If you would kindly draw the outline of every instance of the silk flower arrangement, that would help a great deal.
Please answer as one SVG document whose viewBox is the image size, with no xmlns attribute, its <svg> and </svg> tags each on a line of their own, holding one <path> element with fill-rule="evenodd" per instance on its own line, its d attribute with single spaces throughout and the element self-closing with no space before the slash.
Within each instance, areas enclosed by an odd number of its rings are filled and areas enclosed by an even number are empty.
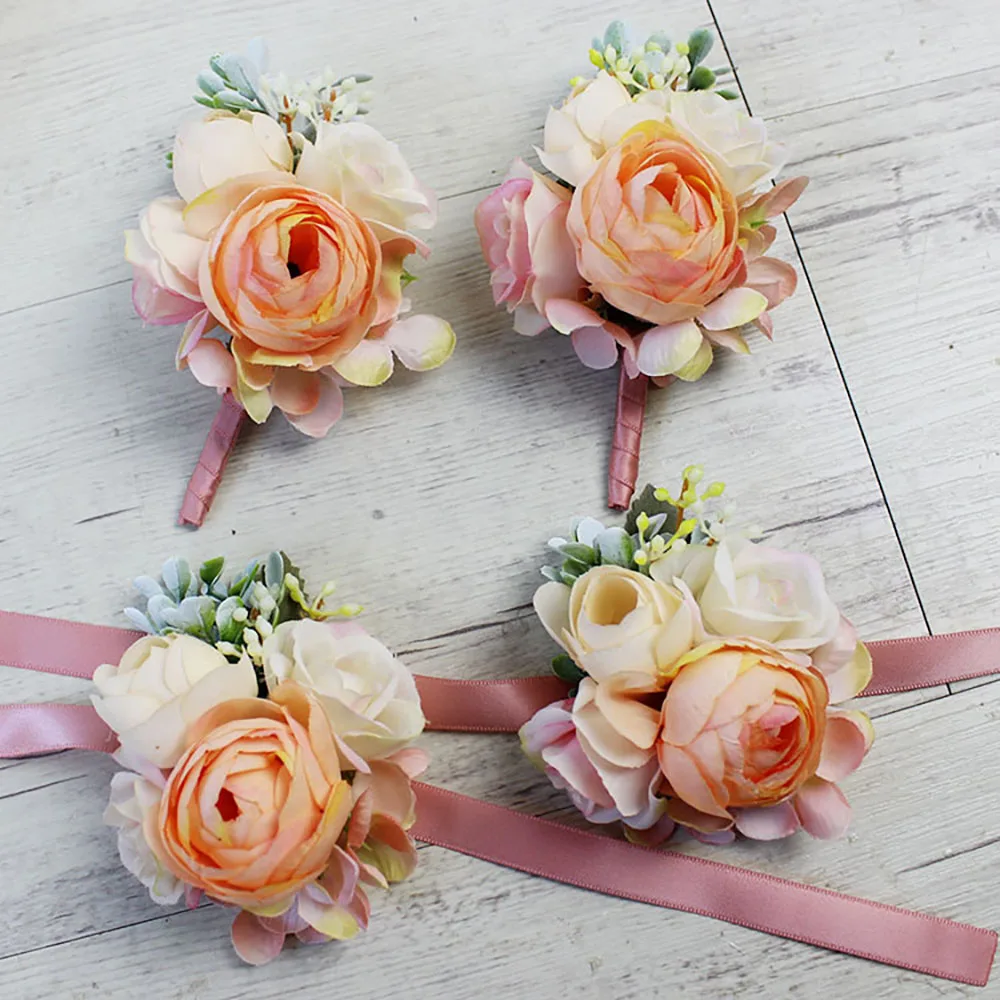
<svg viewBox="0 0 1000 1000">
<path fill-rule="evenodd" d="M 701 29 L 677 45 L 658 32 L 637 48 L 621 22 L 613 22 L 589 52 L 596 76 L 575 78 L 566 101 L 549 111 L 538 156 L 549 176 L 517 160 L 503 183 L 477 207 L 476 222 L 495 301 L 513 314 L 515 331 L 532 337 L 550 328 L 569 336 L 580 361 L 592 369 L 621 366 L 608 487 L 608 506 L 625 510 L 634 491 L 647 385 L 699 380 L 711 365 L 715 346 L 748 354 L 747 331 L 773 336 L 772 310 L 796 290 L 796 273 L 790 265 L 767 254 L 777 234 L 771 220 L 793 204 L 807 184 L 802 176 L 771 185 L 787 158 L 783 147 L 769 139 L 764 122 L 745 113 L 734 92 L 716 86 L 729 70 L 713 71 L 702 63 L 712 46 L 712 35 Z"/>
<path fill-rule="evenodd" d="M 210 109 L 203 118 L 186 122 L 178 132 L 169 160 L 178 197 L 157 197 L 141 212 L 138 229 L 127 231 L 125 255 L 134 268 L 133 303 L 142 320 L 155 325 L 185 324 L 176 355 L 177 366 L 224 395 L 223 403 L 182 505 L 181 523 L 202 524 L 245 415 L 262 424 L 276 407 L 302 434 L 322 438 L 342 415 L 344 386 L 379 386 L 392 375 L 395 359 L 416 372 L 436 368 L 452 354 L 455 338 L 449 323 L 430 315 L 409 315 L 407 256 L 428 255 L 428 246 L 411 232 L 432 228 L 436 218 L 436 199 L 412 174 L 397 146 L 363 122 L 366 76 L 337 78 L 330 71 L 309 83 L 291 83 L 283 76 L 263 75 L 263 47 L 256 43 L 247 56 L 219 55 L 197 79 L 202 92 L 194 99 Z"/>
<path fill-rule="evenodd" d="M 211 560 L 194 573 L 182 560 L 168 560 L 160 580 L 139 578 L 147 608 L 128 610 L 132 623 L 151 633 L 128 648 L 118 665 L 104 664 L 95 671 L 93 706 L 120 741 L 114 758 L 125 770 L 115 773 L 104 821 L 117 828 L 120 860 L 148 889 L 154 903 L 196 906 L 203 897 L 237 909 L 231 932 L 236 952 L 247 962 L 259 965 L 276 957 L 289 935 L 306 944 L 351 938 L 369 925 L 370 907 L 366 886 L 386 888 L 409 877 L 417 863 L 416 849 L 407 832 L 416 815 L 411 780 L 426 767 L 426 754 L 410 746 L 425 727 L 417 690 L 408 668 L 354 622 L 324 623 L 325 618 L 348 617 L 358 608 L 323 609 L 329 587 L 310 603 L 285 556 L 274 552 L 227 581 L 221 559 Z"/>
<path fill-rule="evenodd" d="M 635 499 L 625 527 L 607 527 L 590 517 L 575 523 L 571 537 L 551 540 L 563 563 L 545 570 L 550 579 L 535 593 L 534 606 L 541 622 L 565 652 L 553 662 L 556 673 L 575 687 L 575 696 L 544 707 L 520 730 L 524 750 L 592 823 L 622 823 L 630 839 L 658 844 L 680 827 L 709 842 L 729 843 L 737 832 L 754 839 L 779 839 L 802 829 L 818 838 L 838 838 L 846 832 L 851 809 L 836 783 L 857 769 L 871 746 L 875 732 L 865 713 L 839 704 L 862 693 L 872 677 L 872 656 L 828 593 L 820 566 L 809 556 L 758 543 L 731 527 L 715 508 L 723 483 L 700 488 L 702 469 L 688 467 L 678 496 L 648 487 Z"/>
</svg>

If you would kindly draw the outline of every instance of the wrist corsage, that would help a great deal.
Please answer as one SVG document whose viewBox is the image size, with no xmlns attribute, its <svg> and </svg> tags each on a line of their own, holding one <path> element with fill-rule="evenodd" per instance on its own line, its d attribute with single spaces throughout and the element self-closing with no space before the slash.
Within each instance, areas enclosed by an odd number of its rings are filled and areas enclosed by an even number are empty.
<svg viewBox="0 0 1000 1000">
<path fill-rule="evenodd" d="M 616 419 L 609 471 L 608 506 L 625 510 L 635 487 L 647 385 L 700 379 L 712 363 L 714 346 L 748 354 L 745 333 L 755 330 L 772 337 L 771 311 L 796 290 L 796 272 L 789 264 L 766 255 L 777 233 L 770 220 L 792 205 L 807 184 L 802 176 L 770 186 L 786 160 L 783 148 L 768 138 L 765 122 L 746 114 L 735 93 L 723 85 L 729 69 L 713 70 L 703 63 L 714 41 L 708 31 L 696 30 L 685 43 L 673 44 L 660 32 L 636 47 L 621 22 L 614 22 L 589 53 L 598 74 L 573 79 L 570 97 L 549 112 L 538 157 L 550 175 L 541 174 L 517 160 L 504 182 L 477 209 L 476 222 L 496 301 L 513 313 L 515 331 L 534 336 L 550 327 L 570 337 L 577 355 L 588 368 L 605 369 L 621 363 Z"/>
<path fill-rule="evenodd" d="M 223 394 L 223 402 L 182 505 L 181 523 L 202 524 L 245 415 L 262 424 L 276 407 L 302 434 L 322 438 L 343 413 L 343 386 L 379 386 L 392 375 L 395 357 L 408 369 L 423 371 L 439 367 L 452 353 L 455 335 L 447 322 L 431 315 L 409 315 L 407 256 L 430 251 L 411 231 L 430 229 L 437 218 L 435 197 L 414 177 L 398 148 L 358 118 L 366 112 L 368 76 L 337 77 L 330 71 L 304 84 L 263 74 L 263 47 L 257 43 L 246 56 L 218 55 L 198 78 L 197 102 L 210 109 L 203 118 L 182 125 L 168 159 L 178 197 L 158 197 L 140 214 L 139 229 L 127 231 L 125 257 L 134 267 L 133 302 L 142 319 L 156 325 L 186 324 L 176 353 L 176 365 Z"/>
<path fill-rule="evenodd" d="M 622 823 L 629 838 L 648 843 L 662 842 L 679 826 L 714 844 L 730 842 L 737 832 L 754 839 L 778 839 L 803 829 L 819 839 L 843 836 L 851 810 L 836 783 L 858 768 L 873 742 L 873 727 L 865 713 L 838 705 L 864 691 L 872 676 L 872 656 L 828 593 L 820 567 L 811 557 L 756 543 L 713 509 L 724 488 L 720 482 L 701 488 L 702 469 L 689 466 L 678 495 L 648 486 L 634 501 L 624 527 L 608 527 L 589 517 L 576 522 L 571 537 L 550 542 L 563 558 L 561 565 L 543 570 L 550 580 L 537 590 L 533 603 L 541 622 L 565 651 L 553 663 L 556 673 L 575 688 L 571 697 L 542 708 L 520 731 L 523 748 L 591 822 Z"/>
<path fill-rule="evenodd" d="M 226 581 L 220 558 L 194 572 L 181 560 L 168 561 L 159 580 L 140 578 L 137 582 L 146 599 L 145 610 L 129 609 L 130 621 L 150 634 L 130 645 L 117 665 L 103 664 L 94 673 L 93 707 L 121 743 L 113 757 L 124 769 L 113 776 L 105 821 L 117 829 L 121 863 L 147 887 L 155 903 L 197 905 L 203 897 L 236 909 L 231 938 L 239 956 L 253 965 L 268 962 L 280 952 L 287 935 L 309 944 L 350 938 L 368 926 L 370 908 L 366 887 L 385 887 L 408 878 L 417 864 L 416 848 L 407 832 L 415 820 L 415 795 L 410 781 L 426 767 L 426 754 L 411 745 L 425 727 L 414 679 L 388 649 L 353 622 L 324 622 L 356 613 L 353 606 L 325 609 L 329 585 L 316 602 L 309 602 L 285 556 L 275 552 Z"/>
</svg>

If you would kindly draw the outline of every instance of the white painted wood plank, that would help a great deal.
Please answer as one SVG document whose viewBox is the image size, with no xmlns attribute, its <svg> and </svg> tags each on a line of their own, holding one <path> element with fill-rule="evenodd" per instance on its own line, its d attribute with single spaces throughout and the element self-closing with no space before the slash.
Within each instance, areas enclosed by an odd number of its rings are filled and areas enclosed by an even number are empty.
<svg viewBox="0 0 1000 1000">
<path fill-rule="evenodd" d="M 709 0 L 737 67 L 748 98 L 755 113 L 771 117 L 966 74 L 963 84 L 973 90 L 979 86 L 975 72 L 1000 66 L 1000 35 L 996 30 L 996 4 L 990 0 L 968 0 L 960 5 L 944 0 L 808 0 L 791 5 L 775 0 Z"/>
<path fill-rule="evenodd" d="M 812 152 L 802 165 L 814 179 L 791 218 L 895 516 L 932 627 L 939 632 L 998 625 L 1000 615 L 1000 429 L 996 417 L 1000 388 L 997 231 L 1000 178 L 994 166 L 1000 131 L 994 110 L 1000 93 L 1000 71 L 963 78 L 790 116 L 775 123 L 778 132 Z"/>
</svg>

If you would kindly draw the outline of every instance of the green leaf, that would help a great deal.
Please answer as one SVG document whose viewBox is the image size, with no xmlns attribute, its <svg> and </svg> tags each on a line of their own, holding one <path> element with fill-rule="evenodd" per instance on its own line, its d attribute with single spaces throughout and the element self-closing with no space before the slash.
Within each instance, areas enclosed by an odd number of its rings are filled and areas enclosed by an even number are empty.
<svg viewBox="0 0 1000 1000">
<path fill-rule="evenodd" d="M 620 20 L 615 20 L 609 24 L 606 30 L 604 38 L 604 47 L 611 46 L 620 54 L 625 54 L 626 42 L 626 28 L 624 22 Z"/>
<path fill-rule="evenodd" d="M 714 91 L 726 100 L 740 100 L 740 94 L 736 92 L 726 89 L 721 89 Z"/>
<path fill-rule="evenodd" d="M 217 580 L 223 571 L 225 559 L 221 556 L 204 561 L 199 570 L 199 577 L 205 584 L 210 586 Z"/>
<path fill-rule="evenodd" d="M 697 29 L 689 35 L 688 44 L 689 48 L 688 59 L 692 68 L 698 66 L 711 50 L 714 43 L 714 38 L 711 32 L 706 29 Z"/>
<path fill-rule="evenodd" d="M 563 573 L 571 574 L 574 578 L 585 575 L 593 566 L 571 557 L 567 557 L 564 561 L 562 568 Z"/>
<path fill-rule="evenodd" d="M 215 623 L 220 640 L 233 643 L 240 639 L 245 623 L 237 622 L 233 619 L 233 613 L 239 608 L 244 606 L 239 597 L 231 596 L 219 604 L 215 612 Z"/>
<path fill-rule="evenodd" d="M 285 574 L 285 560 L 280 552 L 272 551 L 264 558 L 264 584 L 276 595 L 276 589 L 282 587 Z"/>
<path fill-rule="evenodd" d="M 655 487 L 651 484 L 646 484 L 642 491 L 633 497 L 625 523 L 625 531 L 631 535 L 639 532 L 636 520 L 640 512 L 644 512 L 650 517 L 660 514 L 665 514 L 665 519 L 658 533 L 666 535 L 673 534 L 677 526 L 677 509 L 666 501 L 658 501 L 655 496 Z"/>
<path fill-rule="evenodd" d="M 164 586 L 178 603 L 187 594 L 188 588 L 193 579 L 189 566 L 185 559 L 171 558 L 166 561 L 162 567 L 161 574 Z"/>
<path fill-rule="evenodd" d="M 708 66 L 697 66 L 690 74 L 688 78 L 688 90 L 708 90 L 714 85 L 716 78 L 714 73 Z"/>
<path fill-rule="evenodd" d="M 612 527 L 607 529 L 598 536 L 595 544 L 599 551 L 601 562 L 605 564 L 610 564 L 631 568 L 635 547 L 631 537 L 626 530 L 620 527 Z"/>
<path fill-rule="evenodd" d="M 647 41 L 647 45 L 651 42 L 659 46 L 660 50 L 665 53 L 669 53 L 672 47 L 672 42 L 669 36 L 663 30 L 650 35 Z"/>
<path fill-rule="evenodd" d="M 552 669 L 556 676 L 565 682 L 573 688 L 577 687 L 582 680 L 587 676 L 585 672 L 580 669 L 570 656 L 561 653 L 552 660 Z"/>
<path fill-rule="evenodd" d="M 148 576 L 139 576 L 133 582 L 135 587 L 147 601 L 153 597 L 165 594 L 159 582 Z"/>
<path fill-rule="evenodd" d="M 225 88 L 225 81 L 214 72 L 209 71 L 199 73 L 197 77 L 197 83 L 199 87 L 207 97 L 212 97 L 219 91 Z"/>
<path fill-rule="evenodd" d="M 559 551 L 566 556 L 588 566 L 596 565 L 597 558 L 592 547 L 582 543 L 568 541 L 559 546 Z"/>
<path fill-rule="evenodd" d="M 215 101 L 211 98 L 199 94 L 193 96 L 194 101 L 201 105 L 213 109 L 217 108 L 216 107 Z"/>
</svg>

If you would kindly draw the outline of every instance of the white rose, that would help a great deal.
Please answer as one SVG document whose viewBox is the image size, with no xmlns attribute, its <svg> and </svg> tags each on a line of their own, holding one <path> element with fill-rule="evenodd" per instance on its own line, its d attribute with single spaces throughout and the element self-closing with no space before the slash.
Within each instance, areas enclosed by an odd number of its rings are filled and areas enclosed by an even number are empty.
<svg viewBox="0 0 1000 1000">
<path fill-rule="evenodd" d="M 543 164 L 577 186 L 589 173 L 596 161 L 635 127 L 645 121 L 667 122 L 705 154 L 719 173 L 724 185 L 739 199 L 773 179 L 787 161 L 786 148 L 768 139 L 766 122 L 749 115 L 739 102 L 729 101 L 710 91 L 649 90 L 630 100 L 622 84 L 603 73 L 594 82 L 567 103 L 563 109 L 551 111 L 546 124 L 545 149 L 540 153 Z"/>
<path fill-rule="evenodd" d="M 594 79 L 576 89 L 560 108 L 550 108 L 545 124 L 543 147 L 536 152 L 545 167 L 575 187 L 584 181 L 609 145 L 605 133 L 606 124 L 615 111 L 632 106 L 632 100 L 623 84 L 602 70 Z"/>
<path fill-rule="evenodd" d="M 719 172 L 725 184 L 738 199 L 773 179 L 785 164 L 788 154 L 783 146 L 768 139 L 766 123 L 761 119 L 750 116 L 738 101 L 730 101 L 711 91 L 670 91 L 668 110 L 669 121 L 683 134 L 700 146 Z"/>
<path fill-rule="evenodd" d="M 701 609 L 704 626 L 708 632 L 722 636 L 737 636 L 761 639 L 783 649 L 811 652 L 834 639 L 841 627 L 841 614 L 827 590 L 820 565 L 812 557 L 742 540 L 723 542 L 715 547 L 711 570 L 700 589 L 692 588 Z"/>
<path fill-rule="evenodd" d="M 119 665 L 104 664 L 98 667 L 93 678 L 99 693 L 90 697 L 98 714 L 117 735 L 124 750 L 162 768 L 173 767 L 186 748 L 188 730 L 202 715 L 220 703 L 236 698 L 251 698 L 257 696 L 257 682 L 252 663 L 246 658 L 233 665 L 211 645 L 188 635 L 167 635 L 141 638 L 126 650 Z"/>
<path fill-rule="evenodd" d="M 312 692 L 323 706 L 337 735 L 348 747 L 367 760 L 386 757 L 415 739 L 422 731 L 425 724 L 414 679 L 408 669 L 386 647 L 359 628 L 343 629 L 309 620 L 280 624 L 263 644 L 263 662 L 266 681 L 270 690 L 285 681 L 293 681 Z"/>
<path fill-rule="evenodd" d="M 359 216 L 403 230 L 432 228 L 436 220 L 436 200 L 433 194 L 418 181 L 408 166 L 397 145 L 387 140 L 374 128 L 358 121 L 339 124 L 321 123 L 314 143 L 306 143 L 296 170 L 296 177 L 303 185 L 329 194 Z"/>
<path fill-rule="evenodd" d="M 210 112 L 204 119 L 185 122 L 178 131 L 173 150 L 172 168 L 175 187 L 185 201 L 192 201 L 204 192 L 234 177 L 264 172 L 291 171 L 293 160 L 292 152 L 284 132 L 275 120 L 266 114 L 248 113 L 238 116 L 227 112 Z"/>
<path fill-rule="evenodd" d="M 147 842 L 143 829 L 148 817 L 155 817 L 161 797 L 161 789 L 152 781 L 135 773 L 120 771 L 112 776 L 110 800 L 103 817 L 105 824 L 118 828 L 118 849 L 122 863 L 149 891 L 154 902 L 165 905 L 177 903 L 184 892 L 186 885 L 164 868 Z"/>
</svg>

